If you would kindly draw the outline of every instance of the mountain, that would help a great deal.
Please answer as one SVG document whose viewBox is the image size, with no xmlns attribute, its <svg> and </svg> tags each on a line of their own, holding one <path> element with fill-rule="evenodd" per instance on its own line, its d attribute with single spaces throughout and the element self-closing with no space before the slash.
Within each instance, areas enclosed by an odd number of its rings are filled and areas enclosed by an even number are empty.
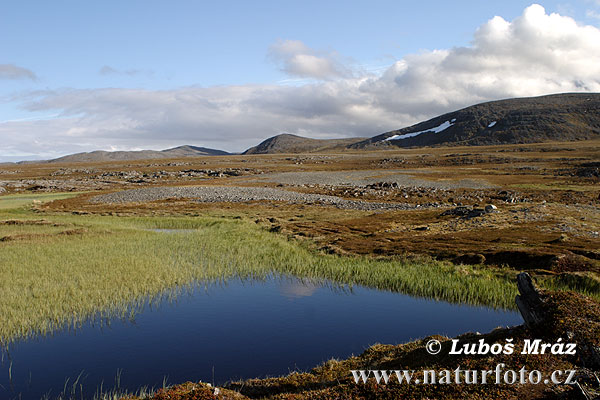
<svg viewBox="0 0 600 400">
<path fill-rule="evenodd" d="M 65 156 L 51 160 L 45 161 L 50 163 L 67 162 L 93 162 L 116 161 L 143 159 L 153 159 L 176 158 L 193 157 L 213 155 L 226 155 L 231 154 L 224 151 L 188 145 L 185 145 L 160 151 L 149 150 L 133 151 L 98 151 L 79 153 Z"/>
<path fill-rule="evenodd" d="M 243 154 L 263 154 L 286 153 L 295 153 L 312 152 L 337 149 L 343 149 L 357 142 L 363 141 L 365 138 L 330 139 L 312 139 L 290 134 L 280 134 L 267 139 L 256 146 L 246 150 Z"/>
<path fill-rule="evenodd" d="M 442 145 L 480 145 L 530 143 L 550 141 L 566 141 L 590 139 L 600 137 L 600 93 L 568 93 L 537 97 L 508 99 L 483 103 L 445 114 L 411 126 L 381 134 L 369 139 L 347 146 L 351 148 L 376 148 L 394 146 L 404 147 Z"/>
</svg>

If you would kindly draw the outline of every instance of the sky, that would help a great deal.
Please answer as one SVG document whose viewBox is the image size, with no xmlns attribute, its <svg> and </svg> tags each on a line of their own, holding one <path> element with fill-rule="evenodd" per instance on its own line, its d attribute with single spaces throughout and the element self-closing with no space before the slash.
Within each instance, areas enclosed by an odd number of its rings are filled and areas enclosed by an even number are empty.
<svg viewBox="0 0 600 400">
<path fill-rule="evenodd" d="M 483 101 L 575 91 L 600 92 L 600 0 L 556 1 L 416 1 L 216 1 L 66 1 L 17 1 L 4 3 L 0 9 L 0 162 L 52 158 L 81 151 L 161 149 L 187 144 L 240 152 L 269 137 L 284 132 L 316 138 L 369 137 Z"/>
</svg>

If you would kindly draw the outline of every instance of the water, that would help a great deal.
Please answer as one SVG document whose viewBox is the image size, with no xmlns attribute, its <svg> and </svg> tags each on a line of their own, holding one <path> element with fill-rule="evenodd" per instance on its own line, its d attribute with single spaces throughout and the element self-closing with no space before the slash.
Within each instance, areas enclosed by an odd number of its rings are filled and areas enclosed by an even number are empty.
<svg viewBox="0 0 600 400">
<path fill-rule="evenodd" d="M 287 278 L 271 278 L 264 281 L 231 281 L 226 284 L 199 287 L 179 297 L 176 302 L 165 300 L 141 311 L 134 321 L 114 320 L 108 327 L 90 323 L 75 331 L 59 332 L 53 335 L 15 343 L 4 353 L 0 371 L 0 399 L 9 398 L 36 399 L 45 394 L 55 395 L 61 392 L 68 378 L 71 385 L 81 373 L 79 381 L 85 394 L 92 394 L 101 384 L 105 388 L 112 388 L 119 373 L 121 389 L 135 390 L 142 386 L 161 387 L 165 378 L 169 384 L 200 380 L 220 384 L 232 379 L 281 375 L 297 369 L 306 370 L 330 358 L 344 358 L 361 352 L 375 342 L 395 344 L 433 334 L 453 336 L 469 331 L 488 331 L 498 326 L 515 325 L 522 323 L 519 313 L 493 310 L 483 307 L 464 306 L 360 287 L 349 290 Z"/>
</svg>

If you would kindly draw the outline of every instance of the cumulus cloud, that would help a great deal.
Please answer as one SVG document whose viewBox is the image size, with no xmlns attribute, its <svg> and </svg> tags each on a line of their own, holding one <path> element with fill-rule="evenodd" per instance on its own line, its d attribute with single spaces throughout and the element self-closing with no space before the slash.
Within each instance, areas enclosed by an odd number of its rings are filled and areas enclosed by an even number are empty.
<svg viewBox="0 0 600 400">
<path fill-rule="evenodd" d="M 22 79 L 37 80 L 37 77 L 31 70 L 11 64 L 0 64 L 0 79 L 15 80 Z"/>
<path fill-rule="evenodd" d="M 318 51 L 310 48 L 302 42 L 298 40 L 281 40 L 271 46 L 269 50 L 269 55 L 271 59 L 280 64 L 283 71 L 289 75 L 304 78 L 310 78 L 322 80 L 351 76 L 351 71 L 342 62 L 339 55 L 335 52 Z"/>
<path fill-rule="evenodd" d="M 316 137 L 372 136 L 385 131 L 404 127 L 439 114 L 484 101 L 505 98 L 577 91 L 600 92 L 600 28 L 580 25 L 570 17 L 547 13 L 540 5 L 532 5 L 511 22 L 496 16 L 479 27 L 468 46 L 433 50 L 405 56 L 380 74 L 353 75 L 341 71 L 332 58 L 314 52 L 298 41 L 282 41 L 269 51 L 276 53 L 286 70 L 295 75 L 323 79 L 299 86 L 271 85 L 255 85 L 183 88 L 159 91 L 132 89 L 59 90 L 33 93 L 21 99 L 23 108 L 37 112 L 58 112 L 60 117 L 47 121 L 25 121 L 0 124 L 0 135 L 4 144 L 14 151 L 35 141 L 40 148 L 59 149 L 66 153 L 74 150 L 102 148 L 161 148 L 184 143 L 241 151 L 272 135 L 284 132 Z M 311 55 L 323 61 L 306 61 L 297 55 Z"/>
<path fill-rule="evenodd" d="M 365 84 L 363 89 L 376 94 L 380 104 L 388 109 L 404 109 L 413 114 L 421 112 L 428 114 L 450 110 L 457 107 L 493 99 L 575 91 L 600 91 L 600 30 L 592 26 L 580 26 L 572 18 L 554 14 L 547 14 L 542 6 L 534 4 L 526 9 L 523 14 L 511 22 L 497 16 L 480 26 L 475 33 L 470 46 L 441 50 L 436 50 L 408 56 L 397 62 L 378 79 L 371 80 Z"/>
</svg>

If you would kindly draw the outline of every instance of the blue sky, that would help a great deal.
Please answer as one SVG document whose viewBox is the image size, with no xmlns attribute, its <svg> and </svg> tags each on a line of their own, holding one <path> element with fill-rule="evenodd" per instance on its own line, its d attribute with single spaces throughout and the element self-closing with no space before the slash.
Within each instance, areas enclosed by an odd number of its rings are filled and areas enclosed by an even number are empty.
<svg viewBox="0 0 600 400">
<path fill-rule="evenodd" d="M 415 2 L 381 1 L 358 2 L 338 1 L 229 1 L 211 2 L 189 1 L 86 1 L 7 1 L 0 14 L 0 161 L 22 158 L 50 157 L 77 151 L 107 149 L 161 148 L 181 144 L 195 144 L 238 151 L 282 130 L 314 137 L 369 136 L 474 102 L 514 95 L 534 95 L 571 89 L 567 82 L 581 81 L 585 90 L 596 90 L 598 82 L 589 72 L 580 76 L 586 61 L 546 71 L 551 59 L 531 74 L 548 73 L 546 82 L 556 82 L 560 70 L 566 81 L 557 86 L 538 82 L 524 91 L 518 68 L 513 71 L 515 79 L 492 87 L 480 87 L 466 95 L 459 89 L 482 56 L 467 59 L 459 57 L 460 49 L 484 54 L 493 53 L 495 44 L 511 54 L 518 52 L 492 40 L 495 30 L 511 29 L 511 42 L 527 39 L 530 46 L 555 52 L 556 40 L 588 54 L 600 23 L 600 2 L 596 0 L 563 2 L 545 0 L 526 17 L 531 1 L 425 1 Z M 441 65 L 447 68 L 450 60 L 459 60 L 449 72 L 457 81 L 450 87 L 439 82 Z M 400 95 L 415 97 L 413 102 L 404 103 L 385 97 L 385 84 Z M 505 79 L 495 75 L 507 65 L 477 77 L 477 83 Z M 496 15 L 509 24 L 507 29 L 502 22 L 489 24 Z M 533 65 L 524 51 L 521 58 L 527 67 Z M 427 85 L 436 86 L 427 99 Z M 598 55 L 592 47 L 590 62 Z M 573 21 L 579 29 L 575 32 L 569 22 Z M 447 93 L 456 90 L 454 98 Z"/>
</svg>

